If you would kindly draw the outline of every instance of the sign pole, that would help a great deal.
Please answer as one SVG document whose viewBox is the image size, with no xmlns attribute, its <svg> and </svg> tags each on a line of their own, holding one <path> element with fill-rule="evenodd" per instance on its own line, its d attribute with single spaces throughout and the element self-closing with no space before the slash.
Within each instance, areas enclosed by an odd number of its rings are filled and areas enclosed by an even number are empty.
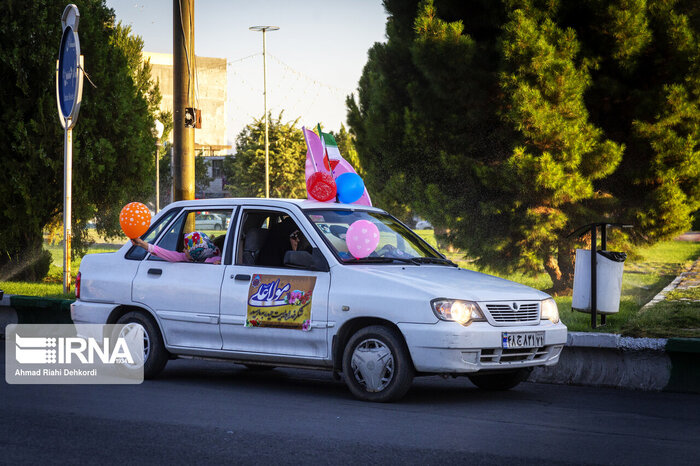
<svg viewBox="0 0 700 466">
<path fill-rule="evenodd" d="M 71 284 L 71 241 L 72 233 L 71 229 L 72 185 L 72 129 L 70 123 L 67 123 L 64 135 L 64 231 L 63 229 L 64 239 L 63 272 L 63 294 L 69 293 Z"/>
<path fill-rule="evenodd" d="M 70 293 L 71 281 L 72 195 L 72 128 L 76 124 L 82 95 L 83 73 L 84 60 L 80 52 L 80 44 L 77 32 L 80 16 L 78 8 L 73 4 L 68 4 L 61 15 L 61 22 L 63 30 L 59 52 L 56 74 L 56 93 L 59 118 L 64 130 L 64 201 L 63 224 L 64 243 L 63 266 L 63 294 Z"/>
</svg>

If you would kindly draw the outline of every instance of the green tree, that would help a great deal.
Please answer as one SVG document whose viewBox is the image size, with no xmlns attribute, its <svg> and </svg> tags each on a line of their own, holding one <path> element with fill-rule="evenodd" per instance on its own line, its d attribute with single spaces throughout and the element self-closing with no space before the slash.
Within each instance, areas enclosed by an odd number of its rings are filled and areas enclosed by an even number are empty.
<svg viewBox="0 0 700 466">
<path fill-rule="evenodd" d="M 306 198 L 305 175 L 306 146 L 301 129 L 296 126 L 299 120 L 283 123 L 282 111 L 276 119 L 268 116 L 269 150 L 269 183 L 270 197 L 285 198 Z M 265 197 L 265 164 L 264 119 L 260 117 L 245 127 L 237 137 L 235 155 L 229 156 L 224 160 L 223 171 L 227 182 L 226 187 L 233 196 L 248 197 Z"/>
<path fill-rule="evenodd" d="M 599 190 L 612 194 L 611 217 L 631 220 L 635 224 L 641 239 L 647 243 L 668 239 L 690 228 L 692 213 L 700 207 L 700 60 L 700 10 L 697 3 L 676 1 L 617 0 L 606 4 L 589 0 L 580 6 L 572 2 L 562 3 L 561 20 L 571 24 L 586 45 L 586 54 L 595 60 L 596 68 L 592 71 L 593 85 L 586 97 L 587 106 L 594 122 L 604 130 L 607 136 L 625 144 L 627 149 L 619 169 L 599 183 Z"/>
<path fill-rule="evenodd" d="M 547 270 L 557 291 L 565 289 L 571 283 L 573 242 L 565 236 L 579 225 L 600 220 L 633 220 L 641 234 L 632 239 L 650 242 L 669 237 L 689 227 L 690 214 L 700 205 L 698 81 L 699 10 L 681 2 L 569 0 L 543 2 L 522 0 L 460 2 L 455 0 L 413 2 L 385 0 L 389 15 L 386 43 L 373 45 L 359 84 L 358 96 L 348 98 L 348 120 L 374 201 L 387 208 L 409 208 L 446 230 L 446 239 L 485 265 L 501 270 Z"/>
<path fill-rule="evenodd" d="M 0 96 L 3 111 L 0 117 L 0 143 L 4 149 L 3 160 L 6 181 L 0 184 L 0 267 L 3 279 L 11 278 L 39 279 L 48 267 L 45 252 L 42 259 L 42 229 L 63 210 L 63 131 L 59 123 L 55 100 L 55 66 L 61 33 L 60 17 L 66 3 L 53 0 L 39 0 L 27 3 L 10 0 L 4 6 L 6 14 L 0 19 L 0 76 L 5 86 Z M 96 217 L 99 232 L 110 234 L 118 233 L 118 211 L 130 200 L 147 200 L 153 191 L 154 168 L 153 155 L 155 140 L 151 132 L 160 98 L 157 86 L 150 79 L 150 65 L 140 62 L 143 40 L 132 35 L 129 28 L 115 23 L 114 12 L 98 0 L 76 1 L 81 13 L 79 31 L 82 53 L 85 58 L 85 67 L 97 88 L 85 83 L 79 121 L 73 131 L 73 243 L 79 253 L 86 243 L 86 222 Z M 43 266 L 33 267 L 38 261 Z"/>
</svg>

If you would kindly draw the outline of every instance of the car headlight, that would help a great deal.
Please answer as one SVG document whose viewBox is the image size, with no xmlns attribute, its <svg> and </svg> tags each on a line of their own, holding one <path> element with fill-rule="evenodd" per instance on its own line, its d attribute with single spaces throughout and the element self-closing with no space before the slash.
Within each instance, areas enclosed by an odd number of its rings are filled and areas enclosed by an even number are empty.
<svg viewBox="0 0 700 466">
<path fill-rule="evenodd" d="M 548 298 L 541 302 L 541 320 L 549 320 L 553 323 L 558 323 L 560 319 L 557 304 L 552 298 Z"/>
<path fill-rule="evenodd" d="M 454 321 L 459 323 L 464 326 L 468 326 L 472 321 L 484 321 L 486 320 L 478 305 L 474 302 L 454 299 L 447 299 L 441 298 L 430 301 L 434 313 L 439 319 L 447 321 Z"/>
</svg>

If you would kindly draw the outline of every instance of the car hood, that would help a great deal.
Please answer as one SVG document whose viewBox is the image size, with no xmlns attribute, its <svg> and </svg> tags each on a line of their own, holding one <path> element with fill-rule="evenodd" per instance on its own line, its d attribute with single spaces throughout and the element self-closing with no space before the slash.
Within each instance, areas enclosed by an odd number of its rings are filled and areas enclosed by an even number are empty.
<svg viewBox="0 0 700 466">
<path fill-rule="evenodd" d="M 525 300 L 540 300 L 551 297 L 547 294 L 525 285 L 486 274 L 459 268 L 436 265 L 404 266 L 394 265 L 345 266 L 348 267 L 361 267 L 364 273 L 371 275 L 374 283 L 389 282 L 398 288 L 409 287 L 416 291 L 421 291 L 433 298 L 441 297 L 477 301 Z"/>
</svg>

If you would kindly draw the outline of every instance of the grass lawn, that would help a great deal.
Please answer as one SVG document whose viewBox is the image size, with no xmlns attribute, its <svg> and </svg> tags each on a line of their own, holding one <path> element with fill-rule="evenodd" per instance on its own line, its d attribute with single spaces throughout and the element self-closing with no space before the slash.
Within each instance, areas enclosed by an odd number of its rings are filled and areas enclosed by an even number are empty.
<svg viewBox="0 0 700 466">
<path fill-rule="evenodd" d="M 13 295 L 36 296 L 55 298 L 67 298 L 71 299 L 75 298 L 74 292 L 67 294 L 63 294 L 62 280 L 58 283 L 47 283 L 17 282 L 7 282 L 9 281 L 0 282 L 0 289 L 2 289 L 6 295 Z"/>
<path fill-rule="evenodd" d="M 74 290 L 68 294 L 63 294 L 63 247 L 61 243 L 55 244 L 50 244 L 45 241 L 44 247 L 52 254 L 52 262 L 48 273 L 41 283 L 23 282 L 16 282 L 0 281 L 0 288 L 6 294 L 15 295 L 38 296 L 57 298 L 75 298 Z M 109 240 L 96 235 L 93 229 L 89 231 L 89 239 L 95 242 L 88 249 L 88 254 L 108 252 L 112 252 L 118 250 L 126 240 L 126 237 Z M 75 277 L 79 269 L 81 258 L 72 257 L 71 266 L 72 283 L 75 283 Z"/>
<path fill-rule="evenodd" d="M 675 290 L 667 294 L 667 299 L 671 301 L 683 301 L 687 300 L 696 301 L 700 301 L 700 287 L 696 287 L 683 290 Z"/>
<path fill-rule="evenodd" d="M 639 337 L 651 337 L 662 338 L 677 337 L 700 338 L 700 302 L 665 300 L 641 312 L 635 314 L 623 324 L 622 332 L 627 335 Z"/>
<path fill-rule="evenodd" d="M 700 299 L 700 288 L 676 292 L 669 295 L 669 301 L 660 304 L 640 314 L 639 309 L 669 283 L 694 260 L 700 256 L 700 243 L 669 241 L 636 251 L 625 264 L 620 309 L 618 313 L 607 316 L 606 326 L 598 326 L 594 331 L 590 327 L 590 314 L 571 311 L 572 296 L 555 297 L 562 320 L 571 331 L 592 331 L 606 333 L 621 333 L 633 336 L 700 336 L 700 303 L 674 300 Z M 75 297 L 62 294 L 62 245 L 45 245 L 54 258 L 48 275 L 42 283 L 0 282 L 0 288 L 8 294 L 55 297 Z M 449 252 L 445 255 L 463 268 L 492 274 L 542 290 L 550 288 L 553 284 L 547 274 L 499 274 L 487 269 L 480 269 L 460 252 Z M 127 239 L 106 240 L 95 236 L 90 238 L 95 242 L 88 250 L 88 254 L 117 251 Z M 438 247 L 433 230 L 419 230 L 415 232 L 432 245 Z M 80 259 L 74 259 L 71 264 L 71 271 L 74 276 L 79 269 Z"/>
</svg>

